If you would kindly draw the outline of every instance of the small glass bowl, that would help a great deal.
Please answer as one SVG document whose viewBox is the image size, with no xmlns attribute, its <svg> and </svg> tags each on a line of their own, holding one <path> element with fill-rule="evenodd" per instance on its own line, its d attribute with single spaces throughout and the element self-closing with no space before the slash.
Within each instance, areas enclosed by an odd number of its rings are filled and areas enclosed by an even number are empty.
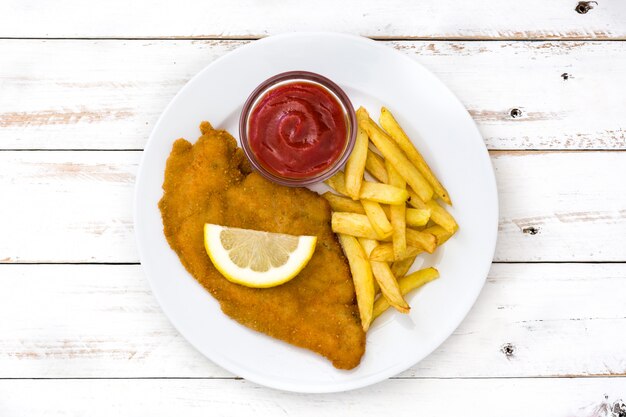
<svg viewBox="0 0 626 417">
<path fill-rule="evenodd" d="M 323 181 L 329 178 L 342 168 L 352 151 L 356 138 L 357 126 L 356 115 L 351 102 L 343 90 L 336 84 L 324 76 L 315 73 L 303 71 L 290 71 L 275 75 L 263 82 L 253 91 L 244 104 L 239 123 L 239 133 L 243 150 L 251 164 L 263 177 L 282 185 L 295 187 L 309 185 Z M 250 147 L 248 134 L 249 124 L 249 118 L 259 101 L 269 91 L 281 85 L 295 82 L 307 82 L 321 87 L 333 95 L 341 107 L 344 115 L 347 129 L 347 138 L 345 147 L 337 160 L 325 170 L 310 177 L 298 178 L 291 178 L 278 175 L 268 170 L 256 156 Z"/>
</svg>

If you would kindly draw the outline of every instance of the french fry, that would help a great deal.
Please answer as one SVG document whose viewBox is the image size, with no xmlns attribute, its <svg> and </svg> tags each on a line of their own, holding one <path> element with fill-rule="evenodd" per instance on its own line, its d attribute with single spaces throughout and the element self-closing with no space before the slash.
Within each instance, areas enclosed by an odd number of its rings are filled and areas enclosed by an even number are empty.
<svg viewBox="0 0 626 417">
<path fill-rule="evenodd" d="M 425 226 L 428 222 L 430 218 L 430 209 L 427 208 L 419 209 L 408 207 L 406 209 L 406 227 L 420 227 Z M 391 214 L 390 205 L 381 205 L 382 208 L 386 215 L 388 219 L 391 219 Z M 340 210 L 343 211 L 354 211 L 352 210 Z"/>
<path fill-rule="evenodd" d="M 380 204 L 376 202 L 368 200 L 361 200 L 362 206 L 374 230 L 377 234 L 379 239 L 384 239 L 392 235 L 393 230 L 392 225 L 387 218 L 387 217 Z"/>
<path fill-rule="evenodd" d="M 416 257 L 417 256 L 414 256 L 401 260 L 393 262 L 391 266 L 391 270 L 395 277 L 398 279 L 405 276 L 412 266 L 415 261 Z"/>
<path fill-rule="evenodd" d="M 420 209 L 427 209 L 426 205 L 416 193 L 411 189 L 407 189 L 409 196 L 408 204 L 415 208 Z"/>
<path fill-rule="evenodd" d="M 394 252 L 394 260 L 399 260 L 405 258 L 405 252 L 407 251 L 406 234 L 406 220 L 405 213 L 406 207 L 403 203 L 402 205 L 395 205 L 391 206 L 392 239 Z"/>
<path fill-rule="evenodd" d="M 374 280 L 370 263 L 365 254 L 364 250 L 355 237 L 343 234 L 338 234 L 339 241 L 348 260 L 351 272 L 353 278 L 358 307 L 361 319 L 363 330 L 367 331 L 372 320 L 373 306 L 375 294 Z"/>
<path fill-rule="evenodd" d="M 348 193 L 345 184 L 345 176 L 343 172 L 339 170 L 335 175 L 328 179 L 324 181 L 327 185 L 340 194 L 344 195 L 348 195 Z"/>
<path fill-rule="evenodd" d="M 405 258 L 404 254 L 407 249 L 406 238 L 406 203 L 390 205 L 390 217 L 392 229 L 392 237 L 394 257 L 395 260 L 399 260 Z M 406 188 L 406 182 L 399 174 L 390 162 L 386 161 L 385 163 L 389 181 L 389 185 L 404 189 Z"/>
<path fill-rule="evenodd" d="M 330 205 L 332 210 L 336 212 L 351 212 L 361 214 L 365 214 L 362 204 L 349 198 L 338 195 L 331 192 L 325 192 L 322 196 L 328 201 Z"/>
<path fill-rule="evenodd" d="M 388 183 L 388 176 L 383 158 L 374 152 L 370 150 L 368 150 L 365 166 L 365 169 L 375 178 L 379 181 L 383 183 Z"/>
<path fill-rule="evenodd" d="M 413 229 L 407 228 L 406 233 L 407 244 L 412 246 L 419 247 L 423 248 L 427 253 L 433 253 L 436 248 L 436 239 L 434 235 L 421 231 L 417 231 Z"/>
<path fill-rule="evenodd" d="M 420 247 L 407 246 L 404 252 L 402 257 L 399 259 L 395 259 L 393 244 L 387 243 L 383 243 L 378 245 L 375 249 L 373 249 L 370 255 L 370 260 L 378 261 L 383 262 L 392 262 L 396 260 L 401 260 L 408 258 L 414 257 L 420 253 L 424 252 L 424 249 Z"/>
<path fill-rule="evenodd" d="M 406 226 L 419 227 L 424 226 L 428 223 L 431 214 L 429 209 L 425 209 L 407 208 L 406 211 Z"/>
<path fill-rule="evenodd" d="M 409 197 L 408 192 L 404 189 L 385 184 L 363 181 L 360 193 L 360 198 L 386 204 L 404 204 Z"/>
<path fill-rule="evenodd" d="M 436 243 L 438 247 L 444 244 L 453 234 L 448 232 L 442 226 L 437 225 L 426 228 L 423 232 L 432 234 L 436 238 Z"/>
<path fill-rule="evenodd" d="M 422 156 L 395 119 L 391 112 L 384 106 L 381 110 L 381 115 L 379 121 L 382 127 L 402 150 L 406 154 L 408 158 L 432 187 L 435 194 L 448 204 L 451 205 L 451 201 L 447 191 L 436 177 Z M 423 198 L 424 202 L 429 199 Z"/>
<path fill-rule="evenodd" d="M 359 199 L 359 195 L 361 187 L 368 151 L 369 140 L 364 130 L 360 128 L 357 128 L 356 140 L 352 151 L 345 165 L 345 186 L 348 196 L 355 200 Z M 367 113 L 363 107 L 360 107 L 357 111 L 357 120 L 367 117 Z M 363 116 L 363 112 L 365 112 L 365 116 Z"/>
<path fill-rule="evenodd" d="M 407 313 L 411 310 L 409 306 L 402 296 L 398 283 L 391 271 L 388 264 L 384 262 L 370 261 L 371 266 L 374 277 L 378 283 L 383 297 L 388 300 L 388 303 L 402 313 Z M 365 251 L 365 255 L 369 256 L 372 251 L 378 244 L 375 240 L 359 238 L 359 242 Z"/>
<path fill-rule="evenodd" d="M 405 202 L 409 197 L 407 190 L 385 184 L 363 181 L 361 187 L 359 198 L 386 204 L 399 204 Z M 347 196 L 347 191 L 345 185 L 345 176 L 343 172 L 339 172 L 332 177 L 326 180 L 325 183 L 339 193 Z"/>
<path fill-rule="evenodd" d="M 427 201 L 431 199 L 433 194 L 433 190 L 429 183 L 424 178 L 417 168 L 413 165 L 394 141 L 379 127 L 369 118 L 359 122 L 359 126 L 363 128 L 367 133 L 370 139 L 376 146 L 386 159 L 390 161 L 399 173 L 420 197 L 423 201 Z"/>
<path fill-rule="evenodd" d="M 439 273 L 436 269 L 431 267 L 414 272 L 399 279 L 398 284 L 402 295 L 405 295 L 411 291 L 418 288 L 431 281 L 439 277 Z M 375 319 L 390 307 L 388 300 L 383 297 L 379 297 L 374 303 L 373 312 L 373 318 Z"/>
<path fill-rule="evenodd" d="M 451 215 L 440 205 L 436 201 L 432 200 L 425 203 L 427 207 L 431 210 L 431 219 L 434 223 L 439 225 L 443 228 L 450 233 L 454 233 L 458 229 L 458 225 L 452 215 Z"/>
<path fill-rule="evenodd" d="M 329 191 L 323 194 L 333 211 L 331 221 L 332 229 L 337 235 L 350 266 L 363 330 L 367 331 L 372 321 L 391 306 L 404 313 L 410 312 L 410 308 L 403 295 L 438 277 L 438 271 L 432 267 L 408 274 L 418 255 L 423 252 L 432 253 L 449 239 L 459 228 L 453 216 L 435 198 L 440 198 L 446 203 L 451 204 L 448 194 L 388 109 L 382 107 L 380 121 L 382 128 L 373 121 L 364 108 L 357 109 L 358 132 L 355 146 L 343 172 L 339 172 L 325 182 L 338 194 Z M 366 180 L 364 172 L 372 176 L 379 182 Z"/>
<path fill-rule="evenodd" d="M 367 216 L 362 214 L 339 212 L 333 212 L 331 219 L 331 226 L 334 233 L 346 234 L 351 236 L 362 237 L 370 239 L 378 239 L 378 235 L 373 228 Z"/>
<path fill-rule="evenodd" d="M 388 219 L 392 218 L 391 217 L 390 205 L 384 204 L 383 206 L 381 203 L 381 207 Z"/>
</svg>

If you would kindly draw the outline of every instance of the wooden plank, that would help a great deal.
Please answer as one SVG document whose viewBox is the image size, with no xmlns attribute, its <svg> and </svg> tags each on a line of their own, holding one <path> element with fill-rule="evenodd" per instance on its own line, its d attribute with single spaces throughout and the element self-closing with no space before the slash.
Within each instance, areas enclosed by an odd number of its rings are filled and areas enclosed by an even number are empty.
<svg viewBox="0 0 626 417">
<path fill-rule="evenodd" d="M 18 0 L 5 0 L 0 5 L 0 37 L 58 37 L 67 38 L 104 37 L 139 38 L 152 37 L 255 37 L 293 31 L 337 31 L 355 33 L 374 37 L 473 38 L 488 39 L 511 38 L 516 39 L 575 38 L 610 39 L 626 37 L 626 9 L 620 0 L 608 0 L 591 3 L 587 10 L 577 10 L 578 1 L 564 0 L 545 1 L 541 0 L 512 1 L 488 0 L 477 2 L 461 2 L 450 0 L 423 2 L 356 0 L 343 1 L 321 0 L 316 2 L 296 1 L 276 3 L 248 0 L 233 2 L 214 0 L 154 3 L 148 0 L 133 1 L 132 6 L 121 0 L 113 0 L 87 6 L 77 0 L 65 0 L 34 5 Z"/>
<path fill-rule="evenodd" d="M 412 380 L 389 380 L 361 390 L 346 393 L 315 395 L 294 394 L 264 388 L 242 380 L 36 380 L 0 381 L 0 414 L 7 415 L 82 417 L 87 413 L 93 417 L 117 415 L 144 415 L 153 417 L 178 415 L 193 416 L 217 415 L 226 417 L 237 416 L 292 416 L 311 417 L 340 414 L 347 417 L 369 415 L 413 415 L 417 412 L 424 415 L 482 417 L 590 417 L 619 417 L 626 411 L 623 400 L 626 387 L 626 378 L 593 378 L 589 379 L 569 379 L 443 380 L 436 379 Z"/>
<path fill-rule="evenodd" d="M 0 378 L 180 377 L 229 378 L 231 374 L 210 362 L 188 344 L 171 325 L 160 310 L 139 265 L 1 265 L 0 270 L 0 317 L 6 317 L 0 323 Z M 623 289 L 626 284 L 626 264 L 495 264 L 473 310 L 450 338 L 430 356 L 402 374 L 402 378 L 443 378 L 626 376 L 624 357 L 626 341 L 621 335 L 626 334 L 626 305 L 623 300 Z"/>
<path fill-rule="evenodd" d="M 245 43 L 241 41 L 70 41 L 0 40 L 0 55 L 11 58 L 0 67 L 0 149 L 142 149 L 160 114 L 172 97 L 192 76 L 217 58 Z M 626 69 L 626 42 L 411 42 L 385 42 L 420 62 L 439 76 L 462 101 L 476 121 L 490 149 L 626 149 L 626 127 L 622 116 L 626 110 L 626 84 L 622 79 Z M 511 117 L 511 111 L 516 108 L 522 112 L 519 117 Z"/>
<path fill-rule="evenodd" d="M 626 200 L 626 154 L 622 152 L 608 152 L 524 153 L 496 152 L 491 155 L 497 180 L 500 208 L 499 232 L 495 260 L 513 262 L 540 261 L 626 261 L 626 242 L 620 241 L 626 234 Z"/>
<path fill-rule="evenodd" d="M 0 233 L 0 262 L 138 262 L 132 224 L 132 197 L 134 178 L 141 152 L 82 152 L 60 151 L 32 152 L 0 151 L 0 195 L 8 196 L 1 201 Z M 583 261 L 626 261 L 626 152 L 496 152 L 492 155 L 500 196 L 500 228 L 495 260 L 508 262 Z"/>
<path fill-rule="evenodd" d="M 138 262 L 138 255 L 133 234 L 132 200 L 135 177 L 141 152 L 0 152 L 0 208 L 2 213 L 0 220 L 0 262 Z"/>
</svg>

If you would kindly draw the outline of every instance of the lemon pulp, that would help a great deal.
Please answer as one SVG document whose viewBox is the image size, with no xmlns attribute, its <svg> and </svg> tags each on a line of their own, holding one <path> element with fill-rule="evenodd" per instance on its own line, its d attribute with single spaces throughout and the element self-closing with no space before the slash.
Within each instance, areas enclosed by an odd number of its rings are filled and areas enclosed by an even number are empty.
<svg viewBox="0 0 626 417">
<path fill-rule="evenodd" d="M 205 248 L 214 265 L 226 279 L 242 285 L 258 288 L 265 288 L 279 285 L 295 277 L 307 264 L 314 252 L 317 240 L 316 236 L 297 236 L 246 229 L 233 228 L 212 224 L 205 224 L 204 233 Z"/>
</svg>

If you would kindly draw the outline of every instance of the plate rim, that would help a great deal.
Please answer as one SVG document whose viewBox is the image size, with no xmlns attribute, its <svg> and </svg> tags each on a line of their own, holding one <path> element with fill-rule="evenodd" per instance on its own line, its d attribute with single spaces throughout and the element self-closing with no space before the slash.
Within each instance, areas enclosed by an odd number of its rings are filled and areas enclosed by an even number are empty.
<svg viewBox="0 0 626 417">
<path fill-rule="evenodd" d="M 445 342 L 465 319 L 475 304 L 487 279 L 496 250 L 499 218 L 499 199 L 494 168 L 481 132 L 463 104 L 452 90 L 435 74 L 416 60 L 375 40 L 361 36 L 347 33 L 322 31 L 301 31 L 268 36 L 238 47 L 213 60 L 194 75 L 177 92 L 162 111 L 150 134 L 142 152 L 133 191 L 133 219 L 135 240 L 143 273 L 149 283 L 152 292 L 158 303 L 161 310 L 178 333 L 205 358 L 226 370 L 249 381 L 274 389 L 299 393 L 322 393 L 343 392 L 362 388 L 383 381 L 408 369 L 428 357 Z M 299 37 L 340 37 L 363 43 L 381 50 L 390 51 L 410 64 L 418 67 L 430 74 L 449 92 L 454 99 L 466 112 L 466 116 L 472 124 L 479 138 L 482 153 L 489 167 L 489 184 L 484 184 L 492 190 L 488 194 L 493 196 L 492 243 L 489 249 L 490 258 L 480 275 L 484 278 L 471 296 L 471 300 L 458 322 L 447 335 L 433 344 L 433 348 L 420 358 L 414 358 L 374 374 L 355 380 L 329 382 L 325 384 L 302 382 L 295 386 L 286 381 L 264 376 L 241 367 L 219 352 L 212 351 L 210 356 L 185 336 L 173 315 L 168 313 L 162 301 L 162 296 L 143 265 L 146 254 L 140 239 L 139 212 L 140 201 L 139 190 L 144 176 L 143 171 L 149 150 L 154 144 L 154 138 L 162 123 L 165 115 L 179 98 L 194 82 L 213 66 L 234 54 L 243 54 L 247 49 L 257 47 L 264 44 Z"/>
</svg>

